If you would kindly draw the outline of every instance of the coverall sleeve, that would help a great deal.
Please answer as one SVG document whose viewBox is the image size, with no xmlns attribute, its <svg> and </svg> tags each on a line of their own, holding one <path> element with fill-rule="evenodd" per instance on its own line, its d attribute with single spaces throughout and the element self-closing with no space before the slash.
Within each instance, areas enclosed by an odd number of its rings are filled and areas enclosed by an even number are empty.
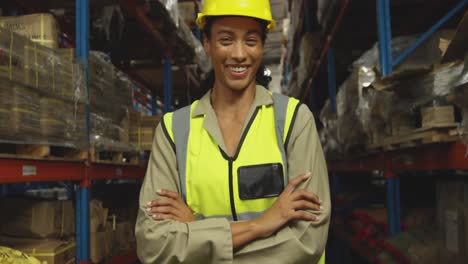
<svg viewBox="0 0 468 264">
<path fill-rule="evenodd" d="M 159 221 L 152 220 L 150 213 L 146 209 L 147 202 L 160 198 L 156 192 L 159 188 L 180 192 L 180 187 L 177 169 L 175 152 L 162 127 L 162 121 L 157 127 L 152 147 L 152 151 L 144 181 L 140 192 L 139 209 L 135 230 L 137 243 L 137 253 L 141 263 L 153 263 L 157 264 L 172 263 L 232 263 L 233 250 L 230 226 L 226 219 L 213 219 L 201 220 L 186 224 L 171 220 Z"/>
<path fill-rule="evenodd" d="M 310 211 L 320 217 L 319 222 L 299 221 L 291 222 L 271 237 L 264 239 L 254 241 L 235 253 L 234 258 L 234 263 L 292 263 L 296 264 L 303 263 L 317 263 L 323 252 L 327 240 L 331 209 L 329 185 L 326 163 L 313 116 L 309 109 L 305 105 L 301 105 L 297 113 L 296 119 L 292 128 L 290 140 L 287 147 L 288 163 L 288 176 L 290 180 L 306 172 L 311 172 L 312 176 L 304 183 L 297 188 L 299 189 L 303 188 L 310 192 L 317 194 L 322 201 L 323 210 L 319 213 Z"/>
</svg>

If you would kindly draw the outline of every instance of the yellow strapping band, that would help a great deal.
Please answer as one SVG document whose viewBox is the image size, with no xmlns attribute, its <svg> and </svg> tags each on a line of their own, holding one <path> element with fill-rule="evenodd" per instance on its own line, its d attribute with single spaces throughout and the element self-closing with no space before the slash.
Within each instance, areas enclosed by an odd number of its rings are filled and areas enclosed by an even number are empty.
<svg viewBox="0 0 468 264">
<path fill-rule="evenodd" d="M 112 215 L 113 221 L 113 226 L 112 227 L 114 232 L 116 229 L 116 215 L 114 214 Z"/>
<path fill-rule="evenodd" d="M 11 35 L 10 40 L 9 63 L 9 76 L 11 81 L 12 79 L 12 73 L 13 75 L 12 66 L 12 62 L 13 48 L 13 44 L 14 36 L 12 30 L 10 34 Z"/>
<path fill-rule="evenodd" d="M 37 58 L 37 54 L 36 43 L 34 43 L 34 52 L 35 62 L 35 66 L 36 82 L 36 88 L 40 87 L 39 86 L 39 75 L 37 67 L 38 66 L 37 63 L 38 65 Z"/>
<path fill-rule="evenodd" d="M 11 111 L 14 112 L 21 113 L 25 113 L 27 114 L 39 116 L 39 113 L 27 110 L 20 108 L 14 107 L 16 108 L 12 108 Z"/>
<path fill-rule="evenodd" d="M 139 125 L 138 130 L 138 148 L 141 148 L 142 143 L 141 142 L 141 128 Z"/>
<path fill-rule="evenodd" d="M 43 38 L 44 32 L 44 18 L 43 16 L 45 15 L 41 14 L 40 16 L 41 20 L 40 27 L 40 37 L 41 45 L 44 40 L 44 36 Z"/>
<path fill-rule="evenodd" d="M 75 258 L 73 258 L 67 262 L 66 263 L 66 264 L 70 264 L 75 263 Z"/>
<path fill-rule="evenodd" d="M 62 237 L 64 234 L 64 222 L 65 212 L 64 214 L 65 208 L 65 204 L 62 200 L 62 209 L 61 224 L 61 229 L 60 236 Z"/>
<path fill-rule="evenodd" d="M 74 242 L 69 245 L 56 252 L 48 253 L 34 253 L 38 250 L 34 249 L 33 248 L 33 253 L 28 254 L 34 257 L 54 257 L 57 255 L 64 253 L 64 252 L 73 248 L 76 246 L 76 243 Z"/>
</svg>

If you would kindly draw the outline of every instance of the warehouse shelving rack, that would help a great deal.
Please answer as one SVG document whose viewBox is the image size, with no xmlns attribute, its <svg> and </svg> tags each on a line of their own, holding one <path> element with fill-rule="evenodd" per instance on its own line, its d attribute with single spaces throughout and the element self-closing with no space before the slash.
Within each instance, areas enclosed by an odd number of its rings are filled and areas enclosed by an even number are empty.
<svg viewBox="0 0 468 264">
<path fill-rule="evenodd" d="M 48 182 L 63 181 L 72 182 L 77 185 L 76 192 L 76 263 L 84 264 L 90 261 L 89 212 L 90 187 L 93 180 L 133 179 L 138 180 L 142 180 L 146 170 L 145 166 L 126 164 L 105 164 L 97 162 L 92 162 L 89 154 L 87 160 L 73 160 L 22 158 L 6 157 L 0 157 L 0 184 L 38 182 Z M 90 111 L 89 100 L 89 75 L 88 66 L 89 44 L 89 0 L 76 0 L 76 57 L 78 62 L 84 66 L 86 73 L 88 97 L 86 101 L 87 138 L 88 146 L 90 141 L 89 122 L 89 115 Z M 137 259 L 135 250 L 131 250 L 123 255 L 112 258 L 108 263 L 131 263 Z M 167 85 L 168 94 L 170 95 L 170 81 Z M 167 100 L 171 100 L 169 96 Z"/>
<path fill-rule="evenodd" d="M 342 161 L 332 161 L 328 162 L 332 191 L 336 190 L 332 186 L 339 186 L 339 178 L 348 173 L 371 172 L 378 171 L 382 172 L 386 180 L 386 205 L 388 212 L 389 235 L 393 236 L 401 232 L 400 195 L 400 181 L 397 173 L 404 172 L 443 170 L 453 170 L 468 171 L 468 146 L 460 142 L 450 142 L 425 145 L 412 148 L 381 152 L 353 158 Z M 420 45 L 456 14 L 468 6 L 468 0 L 461 0 L 448 13 L 417 39 L 414 43 L 395 58 L 392 57 L 392 42 L 390 4 L 390 0 L 377 0 L 377 12 L 379 59 L 383 76 L 389 76 L 395 67 L 400 63 Z M 334 21 L 333 29 L 322 44 L 319 61 L 314 70 L 307 89 L 302 94 L 302 101 L 306 100 L 312 83 L 322 61 L 326 60 L 328 69 L 328 91 L 331 111 L 336 114 L 336 79 L 334 51 L 332 43 L 336 29 L 340 25 L 344 13 L 351 1 L 343 0 L 337 17 Z M 351 243 L 355 251 L 359 253 L 364 258 L 372 262 L 377 260 L 362 247 L 355 248 L 354 242 L 342 234 L 343 239 Z"/>
<path fill-rule="evenodd" d="M 422 146 L 417 148 L 390 152 L 385 152 L 353 160 L 349 160 L 344 162 L 330 162 L 329 169 L 332 174 L 357 171 L 383 171 L 387 182 L 387 197 L 388 221 L 390 228 L 390 234 L 395 235 L 401 231 L 400 216 L 400 183 L 396 173 L 402 171 L 454 170 L 468 170 L 468 160 L 466 146 L 459 142 L 454 143 L 440 144 Z M 395 59 L 392 58 L 391 37 L 391 30 L 390 23 L 391 19 L 390 10 L 390 0 L 377 0 L 377 13 L 379 45 L 379 58 L 382 70 L 382 74 L 386 76 L 391 74 L 394 67 L 396 66 L 422 43 L 426 40 L 454 15 L 468 4 L 468 0 L 462 0 L 449 12 Z M 336 101 L 334 91 L 335 83 L 333 67 L 329 67 L 329 73 L 331 101 Z M 333 65 L 333 51 L 332 49 L 327 57 L 329 65 Z"/>
</svg>

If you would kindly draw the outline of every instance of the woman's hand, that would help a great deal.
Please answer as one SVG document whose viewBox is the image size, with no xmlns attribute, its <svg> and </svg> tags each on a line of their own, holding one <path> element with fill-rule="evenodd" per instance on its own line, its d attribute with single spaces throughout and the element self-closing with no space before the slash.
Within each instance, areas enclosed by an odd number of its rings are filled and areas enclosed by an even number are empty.
<svg viewBox="0 0 468 264">
<path fill-rule="evenodd" d="M 157 193 L 165 198 L 154 200 L 148 203 L 147 208 L 148 212 L 152 215 L 153 220 L 173 220 L 185 223 L 196 221 L 197 219 L 189 207 L 185 203 L 179 194 L 179 193 L 167 190 L 158 190 Z"/>
<path fill-rule="evenodd" d="M 268 237 L 278 230 L 284 225 L 292 220 L 319 221 L 319 217 L 303 210 L 311 210 L 319 212 L 322 210 L 321 201 L 317 195 L 303 190 L 296 190 L 296 187 L 302 182 L 306 181 L 312 174 L 308 173 L 295 178 L 295 179 L 290 182 L 275 202 L 272 207 L 267 210 L 263 215 L 254 220 L 256 223 L 261 237 Z"/>
</svg>

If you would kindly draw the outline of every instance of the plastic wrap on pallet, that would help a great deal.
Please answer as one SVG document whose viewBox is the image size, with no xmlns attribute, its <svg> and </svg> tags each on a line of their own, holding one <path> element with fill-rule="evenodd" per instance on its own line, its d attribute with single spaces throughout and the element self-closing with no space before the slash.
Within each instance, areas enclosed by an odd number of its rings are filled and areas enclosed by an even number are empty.
<svg viewBox="0 0 468 264">
<path fill-rule="evenodd" d="M 0 78 L 0 120 L 2 120 L 0 127 L 0 141 L 5 143 L 26 144 L 39 144 L 71 147 L 83 150 L 86 146 L 85 109 L 83 104 L 77 102 L 67 101 L 62 99 L 27 86 L 18 84 L 10 80 L 4 78 Z"/>
<path fill-rule="evenodd" d="M 320 33 L 314 32 L 316 33 L 307 32 L 309 33 L 305 33 L 301 40 L 299 52 L 299 64 L 297 68 L 297 72 L 298 84 L 301 86 L 307 79 L 311 74 L 310 70 L 313 68 L 314 62 L 315 57 L 317 52 L 317 46 L 320 42 Z"/>
<path fill-rule="evenodd" d="M 405 58 L 399 65 L 394 68 L 394 72 L 417 68 L 423 68 L 430 67 L 441 60 L 442 54 L 441 50 L 439 48 L 439 36 L 444 35 L 444 30 L 436 33 L 430 39 L 423 43 Z M 353 64 L 353 68 L 357 69 L 361 67 L 375 68 L 380 72 L 379 50 L 378 43 L 375 43 L 373 47 L 367 51 L 358 59 Z M 417 40 L 418 36 L 401 36 L 392 39 L 392 57 L 395 58 L 403 52 L 407 48 Z"/>
<path fill-rule="evenodd" d="M 113 123 L 112 119 L 104 116 L 100 114 L 91 112 L 90 119 L 91 143 L 96 149 L 103 150 L 116 151 L 135 152 L 138 150 L 128 142 L 128 129 L 125 128 L 118 124 Z"/>
<path fill-rule="evenodd" d="M 206 73 L 210 71 L 211 67 L 211 61 L 208 56 L 207 56 L 203 47 L 200 42 L 194 35 L 188 26 L 182 21 L 180 21 L 178 30 L 177 31 L 178 36 L 183 40 L 191 47 L 192 47 L 195 53 L 195 63 L 198 64 L 201 70 Z"/>
<path fill-rule="evenodd" d="M 396 98 L 394 93 L 388 91 L 382 92 L 373 90 L 372 85 L 377 79 L 379 75 L 378 69 L 379 65 L 378 47 L 376 43 L 373 48 L 369 50 L 353 63 L 350 76 L 339 88 L 336 99 L 337 103 L 337 115 L 331 114 L 329 106 L 325 106 L 321 114 L 321 120 L 325 124 L 325 128 L 322 134 L 324 148 L 330 151 L 328 155 L 335 157 L 341 157 L 352 152 L 357 152 L 364 151 L 367 144 L 376 141 L 390 133 L 387 120 L 390 116 Z M 394 70 L 399 71 L 410 69 L 428 67 L 441 58 L 441 54 L 434 41 L 429 41 L 419 48 L 406 59 Z M 416 37 L 398 37 L 392 40 L 393 53 L 394 57 L 416 40 Z"/>
<path fill-rule="evenodd" d="M 340 158 L 344 156 L 344 154 L 352 152 L 358 152 L 363 149 L 367 141 L 367 137 L 356 113 L 358 106 L 359 98 L 358 76 L 357 72 L 353 72 L 350 76 L 340 87 L 336 99 L 337 104 L 336 115 L 332 113 L 328 102 L 323 109 L 320 116 L 322 123 L 324 123 L 324 134 L 320 135 L 323 140 L 324 148 L 328 151 L 327 156 L 330 158 Z"/>
<path fill-rule="evenodd" d="M 455 88 L 453 92 L 447 97 L 449 101 L 453 103 L 460 108 L 461 114 L 461 121 L 457 129 L 457 133 L 468 148 L 468 82 L 463 83 L 465 84 L 459 86 Z M 468 77 L 468 52 L 465 57 L 464 68 L 462 75 L 463 75 L 462 79 L 467 81 Z"/>
<path fill-rule="evenodd" d="M 359 92 L 358 103 L 356 113 L 368 138 L 368 143 L 377 143 L 381 138 L 391 135 L 391 118 L 398 114 L 410 115 L 415 111 L 416 107 L 429 100 L 437 95 L 443 95 L 448 87 L 452 85 L 454 80 L 448 76 L 446 71 L 441 75 L 437 75 L 432 81 L 432 77 L 418 77 L 409 80 L 419 80 L 419 85 L 409 84 L 402 86 L 405 81 L 399 81 L 400 85 L 403 89 L 404 93 L 414 93 L 413 96 L 400 96 L 394 89 L 378 91 L 373 86 L 379 77 L 378 67 L 380 67 L 377 43 L 373 48 L 364 53 L 360 58 L 353 63 L 353 70 L 358 72 L 358 88 Z M 427 69 L 440 60 L 442 54 L 438 47 L 438 37 L 446 32 L 442 31 L 435 34 L 435 36 L 419 47 L 394 70 L 397 72 L 409 71 L 417 69 Z M 399 54 L 416 40 L 416 37 L 411 36 L 407 37 L 397 37 L 392 40 L 393 54 L 394 57 Z M 452 76 L 460 75 L 456 70 Z M 431 96 L 423 96 L 424 91 Z"/>
<path fill-rule="evenodd" d="M 120 105 L 124 107 L 129 108 L 133 105 L 132 99 L 132 95 L 133 89 L 134 84 L 126 74 L 119 70 L 117 70 L 116 73 L 115 83 L 114 85 L 116 101 L 111 103 Z"/>
<path fill-rule="evenodd" d="M 74 62 L 73 57 L 69 58 L 64 56 L 59 52 L 41 45 L 6 29 L 0 28 L 0 78 L 7 79 L 21 85 L 28 86 L 36 89 L 41 92 L 52 94 L 63 99 L 76 101 L 81 103 L 85 101 L 86 90 L 83 85 L 83 73 L 82 68 Z"/>
<path fill-rule="evenodd" d="M 109 58 L 105 53 L 95 51 L 91 51 L 89 56 L 90 74 L 90 103 L 92 111 L 112 118 L 113 122 L 119 122 L 132 104 L 132 87 L 133 85 L 129 79 L 125 74 L 114 67 Z"/>
<path fill-rule="evenodd" d="M 401 80 L 391 89 L 402 99 L 399 104 L 395 107 L 395 111 L 399 112 L 408 110 L 412 111 L 419 107 L 444 97 L 453 92 L 455 88 L 468 83 L 468 74 L 463 74 L 464 66 L 462 62 L 455 62 L 439 66 L 431 72 L 405 80 Z"/>
<path fill-rule="evenodd" d="M 179 18 L 178 0 L 159 0 L 160 3 L 163 4 L 169 13 L 176 27 L 180 27 L 179 26 L 184 23 L 180 23 Z"/>
</svg>

